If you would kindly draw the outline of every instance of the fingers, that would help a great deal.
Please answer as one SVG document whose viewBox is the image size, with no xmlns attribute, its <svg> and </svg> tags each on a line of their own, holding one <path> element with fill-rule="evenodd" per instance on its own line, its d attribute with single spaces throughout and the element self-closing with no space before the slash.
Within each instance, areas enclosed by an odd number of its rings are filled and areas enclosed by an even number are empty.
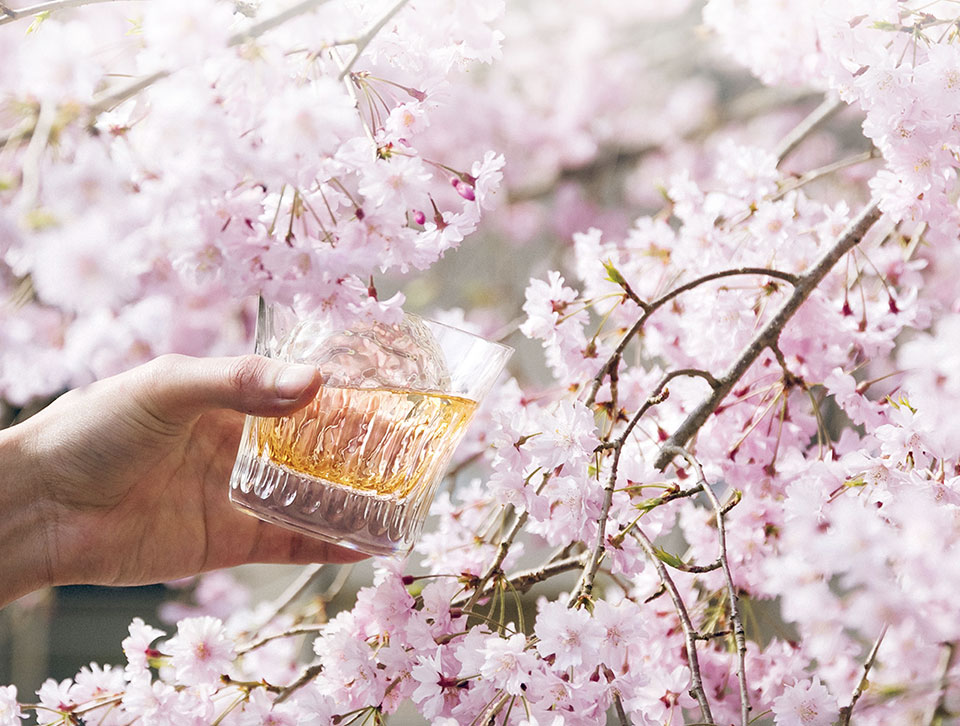
<svg viewBox="0 0 960 726">
<path fill-rule="evenodd" d="M 266 523 L 260 523 L 260 532 L 254 547 L 245 560 L 250 563 L 291 564 L 333 563 L 339 564 L 354 563 L 368 558 L 369 556 L 353 550 L 331 544 L 319 539 L 300 534 Z"/>
<path fill-rule="evenodd" d="M 321 381 L 320 373 L 314 366 L 287 363 L 255 355 L 227 358 L 195 358 L 177 355 L 164 355 L 139 369 L 139 383 L 144 400 L 159 418 L 169 421 L 189 420 L 211 409 L 230 409 L 245 413 L 263 416 L 278 416 L 288 414 L 303 407 L 315 396 Z"/>
</svg>

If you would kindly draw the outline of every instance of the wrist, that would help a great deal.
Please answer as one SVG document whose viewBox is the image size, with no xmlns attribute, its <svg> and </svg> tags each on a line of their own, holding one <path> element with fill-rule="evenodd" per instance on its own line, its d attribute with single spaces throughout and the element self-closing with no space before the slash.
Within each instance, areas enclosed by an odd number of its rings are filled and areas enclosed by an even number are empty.
<svg viewBox="0 0 960 726">
<path fill-rule="evenodd" d="M 47 525 L 42 498 L 44 490 L 36 476 L 38 464 L 31 455 L 28 440 L 29 427 L 20 424 L 0 431 L 0 608 L 20 597 L 49 584 L 49 562 L 47 540 Z"/>
</svg>

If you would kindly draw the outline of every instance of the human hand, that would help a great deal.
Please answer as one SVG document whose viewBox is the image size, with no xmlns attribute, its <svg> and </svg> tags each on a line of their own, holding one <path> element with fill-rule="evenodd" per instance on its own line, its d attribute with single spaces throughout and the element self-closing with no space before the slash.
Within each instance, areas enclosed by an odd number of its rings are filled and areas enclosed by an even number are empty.
<svg viewBox="0 0 960 726">
<path fill-rule="evenodd" d="M 68 393 L 28 420 L 0 433 L 0 548 L 0 606 L 43 585 L 68 584 L 134 585 L 159 582 L 218 568 L 250 562 L 291 563 L 358 561 L 364 555 L 271 525 L 238 511 L 229 503 L 227 484 L 237 451 L 245 413 L 272 416 L 288 414 L 306 405 L 320 387 L 320 373 L 308 366 L 286 364 L 257 356 L 205 359 L 171 355 Z"/>
</svg>

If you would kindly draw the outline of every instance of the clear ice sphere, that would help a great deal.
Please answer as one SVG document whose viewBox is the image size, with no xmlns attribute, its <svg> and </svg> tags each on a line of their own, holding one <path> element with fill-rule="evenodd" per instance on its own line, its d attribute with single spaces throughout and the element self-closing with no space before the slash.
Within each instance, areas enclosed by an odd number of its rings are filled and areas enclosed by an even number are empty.
<svg viewBox="0 0 960 726">
<path fill-rule="evenodd" d="M 446 392 L 451 384 L 443 354 L 428 326 L 418 317 L 406 314 L 396 326 L 376 322 L 359 324 L 350 329 L 332 332 L 320 322 L 308 320 L 301 321 L 293 328 L 278 352 L 280 358 L 314 364 L 321 371 L 325 386 L 341 388 L 379 388 Z"/>
</svg>

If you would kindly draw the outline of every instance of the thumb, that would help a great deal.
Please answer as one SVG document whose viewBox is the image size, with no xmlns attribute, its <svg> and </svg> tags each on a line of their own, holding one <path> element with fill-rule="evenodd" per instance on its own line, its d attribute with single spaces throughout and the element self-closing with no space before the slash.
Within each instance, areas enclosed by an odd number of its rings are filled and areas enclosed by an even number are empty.
<svg viewBox="0 0 960 726">
<path fill-rule="evenodd" d="M 210 409 L 230 409 L 249 414 L 264 416 L 277 416 L 289 414 L 305 406 L 315 395 L 321 383 L 320 371 L 313 366 L 283 362 L 257 355 L 248 355 L 230 358 L 196 358 L 179 355 L 164 355 L 142 367 L 141 385 L 151 410 L 162 419 L 169 421 L 189 420 Z"/>
</svg>

